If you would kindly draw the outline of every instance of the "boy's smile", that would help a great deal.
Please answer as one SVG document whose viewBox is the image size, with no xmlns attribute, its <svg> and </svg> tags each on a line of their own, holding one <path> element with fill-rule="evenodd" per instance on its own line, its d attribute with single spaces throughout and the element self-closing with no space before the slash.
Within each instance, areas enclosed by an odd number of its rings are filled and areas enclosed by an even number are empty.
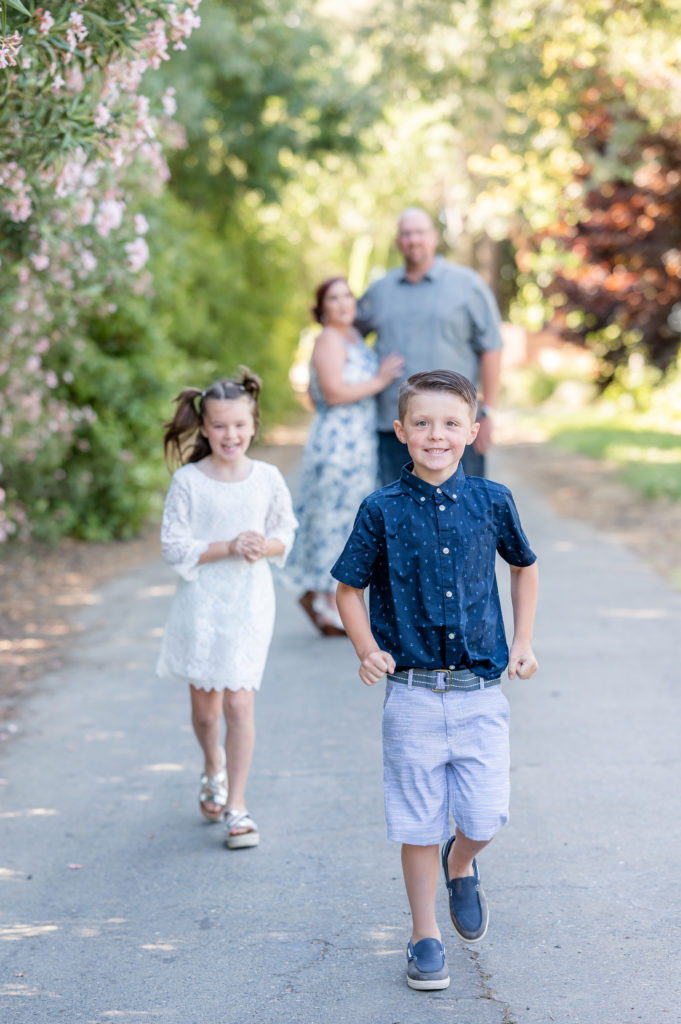
<svg viewBox="0 0 681 1024">
<path fill-rule="evenodd" d="M 426 391 L 411 395 L 403 422 L 396 420 L 393 425 L 398 439 L 406 444 L 414 465 L 413 474 L 433 485 L 440 485 L 455 472 L 467 444 L 473 443 L 480 426 L 474 421 L 473 413 L 467 402 L 459 396 L 447 391 Z"/>
</svg>

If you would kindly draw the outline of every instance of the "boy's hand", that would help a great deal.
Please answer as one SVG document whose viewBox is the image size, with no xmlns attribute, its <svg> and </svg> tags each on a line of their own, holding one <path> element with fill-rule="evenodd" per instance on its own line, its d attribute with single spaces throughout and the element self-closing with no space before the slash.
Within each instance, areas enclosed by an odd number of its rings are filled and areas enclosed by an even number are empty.
<svg viewBox="0 0 681 1024">
<path fill-rule="evenodd" d="M 528 679 L 538 670 L 538 662 L 530 646 L 512 645 L 510 653 L 508 667 L 508 675 L 509 679 L 514 679 L 516 675 L 521 679 Z"/>
<path fill-rule="evenodd" d="M 386 651 L 376 650 L 363 657 L 360 664 L 359 673 L 360 678 L 365 685 L 370 686 L 375 684 L 387 673 L 394 673 L 396 666 L 393 657 Z"/>
</svg>

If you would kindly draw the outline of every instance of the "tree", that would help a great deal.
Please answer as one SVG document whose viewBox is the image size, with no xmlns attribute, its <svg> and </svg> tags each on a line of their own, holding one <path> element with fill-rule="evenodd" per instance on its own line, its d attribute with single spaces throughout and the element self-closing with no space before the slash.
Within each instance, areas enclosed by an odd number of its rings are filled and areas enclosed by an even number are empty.
<svg viewBox="0 0 681 1024">
<path fill-rule="evenodd" d="M 474 237 L 487 233 L 497 240 L 513 238 L 519 248 L 523 276 L 515 315 L 558 312 L 559 326 L 593 346 L 601 361 L 604 382 L 635 344 L 661 369 L 669 364 L 680 342 L 676 269 L 677 223 L 674 168 L 681 117 L 681 61 L 677 45 L 681 14 L 677 0 L 571 0 L 559 6 L 549 0 L 443 2 L 443 0 L 381 4 L 380 22 L 370 30 L 373 41 L 383 49 L 386 87 L 394 93 L 416 89 L 421 102 L 436 104 L 443 118 L 455 129 L 468 173 L 468 188 L 458 186 L 466 230 Z M 607 236 L 622 208 L 609 220 L 605 210 L 615 197 L 633 210 L 631 231 Z M 634 247 L 636 285 L 630 297 L 613 285 L 624 282 L 622 268 Z M 644 222 L 639 211 L 661 207 L 664 211 L 645 234 L 645 244 L 635 237 Z M 550 302 L 536 303 L 541 292 Z"/>
</svg>

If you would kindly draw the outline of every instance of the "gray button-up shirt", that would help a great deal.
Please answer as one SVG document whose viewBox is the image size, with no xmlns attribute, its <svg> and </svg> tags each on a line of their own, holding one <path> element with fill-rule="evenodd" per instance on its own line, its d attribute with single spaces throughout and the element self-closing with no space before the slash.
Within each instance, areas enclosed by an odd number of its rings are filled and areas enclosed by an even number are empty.
<svg viewBox="0 0 681 1024">
<path fill-rule="evenodd" d="M 369 287 L 359 303 L 356 324 L 363 335 L 377 331 L 376 351 L 381 358 L 394 351 L 405 357 L 404 379 L 414 373 L 434 369 L 450 369 L 465 375 L 477 386 L 479 381 L 479 360 L 482 352 L 501 348 L 500 315 L 494 296 L 480 276 L 472 269 L 452 264 L 439 255 L 422 279 L 414 283 L 407 280 L 404 266 L 395 268 Z M 397 397 L 401 380 L 396 380 L 378 396 L 378 430 L 390 431 L 397 414 Z"/>
</svg>

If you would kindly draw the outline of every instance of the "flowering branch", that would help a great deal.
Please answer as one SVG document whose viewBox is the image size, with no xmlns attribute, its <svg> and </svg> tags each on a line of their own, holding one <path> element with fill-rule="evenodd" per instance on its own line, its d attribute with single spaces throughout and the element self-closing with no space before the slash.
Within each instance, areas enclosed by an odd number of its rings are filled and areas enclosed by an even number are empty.
<svg viewBox="0 0 681 1024">
<path fill-rule="evenodd" d="M 31 11 L 19 0 L 5 0 L 0 5 L 2 29 L 0 50 L 0 287 L 4 299 L 0 305 L 0 467 L 0 542 L 16 532 L 28 536 L 32 519 L 20 492 L 21 466 L 49 457 L 60 466 L 95 413 L 73 402 L 69 389 L 85 346 L 84 325 L 95 311 L 107 316 L 112 307 L 106 297 L 116 285 L 147 292 L 152 284 L 144 269 L 149 253 L 146 219 L 138 211 L 142 199 L 161 190 L 169 174 L 162 147 L 183 145 L 183 133 L 172 120 L 175 109 L 173 89 L 167 89 L 157 110 L 140 90 L 144 75 L 169 59 L 169 49 L 184 49 L 188 38 L 199 24 L 199 0 L 179 2 L 121 0 L 112 18 L 111 4 L 100 0 L 54 1 L 50 9 L 38 7 Z"/>
</svg>

